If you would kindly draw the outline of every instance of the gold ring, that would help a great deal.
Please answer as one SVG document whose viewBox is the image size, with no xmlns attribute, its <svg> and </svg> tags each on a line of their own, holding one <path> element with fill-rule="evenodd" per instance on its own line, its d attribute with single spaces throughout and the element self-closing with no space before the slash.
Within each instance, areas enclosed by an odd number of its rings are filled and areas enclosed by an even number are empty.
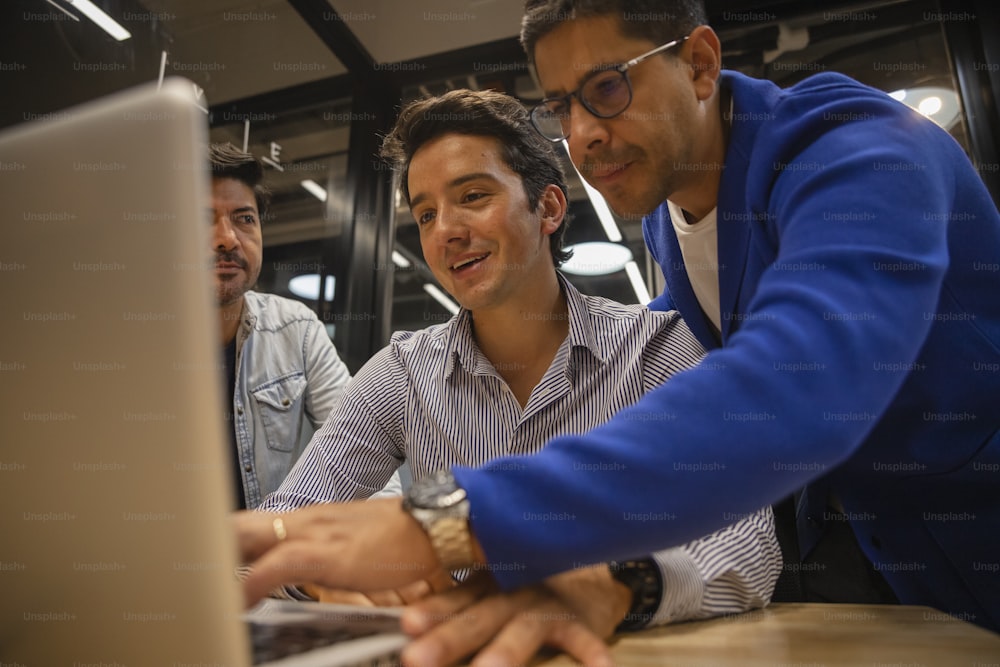
<svg viewBox="0 0 1000 667">
<path fill-rule="evenodd" d="M 272 525 L 274 533 L 276 538 L 279 542 L 285 540 L 287 537 L 287 533 L 282 517 L 278 517 L 273 520 Z"/>
</svg>

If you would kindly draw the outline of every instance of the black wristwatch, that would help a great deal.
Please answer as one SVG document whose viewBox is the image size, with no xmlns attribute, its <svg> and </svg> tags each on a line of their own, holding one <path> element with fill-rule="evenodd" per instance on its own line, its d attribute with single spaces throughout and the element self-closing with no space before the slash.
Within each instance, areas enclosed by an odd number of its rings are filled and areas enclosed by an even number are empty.
<svg viewBox="0 0 1000 667">
<path fill-rule="evenodd" d="M 442 566 L 452 571 L 472 566 L 473 562 L 469 525 L 470 505 L 464 489 L 459 487 L 450 470 L 440 470 L 413 483 L 404 496 L 403 506 L 423 527 Z"/>
<path fill-rule="evenodd" d="M 632 592 L 632 604 L 627 614 L 616 628 L 615 632 L 627 632 L 642 629 L 651 621 L 660 605 L 663 592 L 663 582 L 659 567 L 651 557 L 643 559 L 618 562 L 612 562 L 608 564 L 612 577 L 627 586 Z"/>
</svg>

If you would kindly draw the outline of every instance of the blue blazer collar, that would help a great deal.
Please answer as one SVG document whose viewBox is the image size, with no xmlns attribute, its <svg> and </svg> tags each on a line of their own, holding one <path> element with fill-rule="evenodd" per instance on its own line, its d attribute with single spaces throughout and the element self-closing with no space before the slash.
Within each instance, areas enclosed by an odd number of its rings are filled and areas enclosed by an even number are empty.
<svg viewBox="0 0 1000 667">
<path fill-rule="evenodd" d="M 724 99 L 731 95 L 733 100 L 733 111 L 726 155 L 721 175 L 717 205 L 718 253 L 722 344 L 737 329 L 741 320 L 740 297 L 751 238 L 751 230 L 756 221 L 754 213 L 748 210 L 746 187 L 751 153 L 761 119 L 767 118 L 781 93 L 780 89 L 771 82 L 752 79 L 735 72 L 723 71 L 720 84 Z M 647 240 L 655 243 L 667 288 L 676 308 L 681 312 L 691 330 L 706 349 L 719 348 L 719 343 L 693 292 L 667 208 L 664 203 L 646 219 Z"/>
<path fill-rule="evenodd" d="M 771 116 L 770 111 L 777 103 L 781 90 L 773 83 L 750 78 L 735 72 L 723 71 L 720 84 L 723 102 L 727 108 L 732 98 L 732 113 L 730 124 L 726 157 L 721 175 L 717 205 L 718 253 L 722 339 L 724 343 L 739 326 L 743 312 L 740 296 L 743 287 L 752 229 L 759 222 L 755 213 L 748 205 L 747 181 L 750 167 L 750 158 L 761 121 Z"/>
</svg>

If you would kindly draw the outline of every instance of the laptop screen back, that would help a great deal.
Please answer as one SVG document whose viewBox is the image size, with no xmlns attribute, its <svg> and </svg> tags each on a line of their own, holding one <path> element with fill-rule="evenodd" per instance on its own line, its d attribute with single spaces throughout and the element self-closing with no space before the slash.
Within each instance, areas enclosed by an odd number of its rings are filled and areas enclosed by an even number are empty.
<svg viewBox="0 0 1000 667">
<path fill-rule="evenodd" d="M 26 665 L 249 665 L 239 587 L 233 576 L 236 550 L 226 521 L 231 487 L 223 433 L 218 327 L 208 268 L 206 116 L 194 106 L 189 83 L 168 80 L 158 92 L 153 86 L 125 93 L 0 134 L 0 331 L 0 409 L 3 423 L 0 468 L 0 659 Z"/>
</svg>

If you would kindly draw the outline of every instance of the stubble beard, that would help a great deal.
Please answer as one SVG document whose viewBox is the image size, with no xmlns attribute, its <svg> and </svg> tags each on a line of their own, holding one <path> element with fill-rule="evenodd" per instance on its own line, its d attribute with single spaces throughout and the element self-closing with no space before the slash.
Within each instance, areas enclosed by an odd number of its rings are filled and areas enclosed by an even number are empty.
<svg viewBox="0 0 1000 667">
<path fill-rule="evenodd" d="M 218 307 L 224 307 L 229 306 L 241 300 L 248 289 L 247 285 L 244 283 L 239 286 L 224 284 L 220 284 L 216 286 L 216 299 Z"/>
<path fill-rule="evenodd" d="M 259 275 L 259 265 L 255 273 L 248 261 L 243 255 L 236 252 L 228 252 L 216 251 L 214 263 L 222 261 L 238 264 L 243 270 L 243 280 L 238 276 L 225 280 L 216 276 L 216 300 L 219 307 L 226 307 L 242 300 L 243 296 L 256 282 Z"/>
<path fill-rule="evenodd" d="M 225 307 L 236 303 L 241 302 L 246 292 L 249 291 L 256 282 L 258 275 L 253 275 L 241 279 L 237 277 L 230 280 L 220 280 L 217 276 L 215 286 L 216 300 L 219 307 Z"/>
</svg>

